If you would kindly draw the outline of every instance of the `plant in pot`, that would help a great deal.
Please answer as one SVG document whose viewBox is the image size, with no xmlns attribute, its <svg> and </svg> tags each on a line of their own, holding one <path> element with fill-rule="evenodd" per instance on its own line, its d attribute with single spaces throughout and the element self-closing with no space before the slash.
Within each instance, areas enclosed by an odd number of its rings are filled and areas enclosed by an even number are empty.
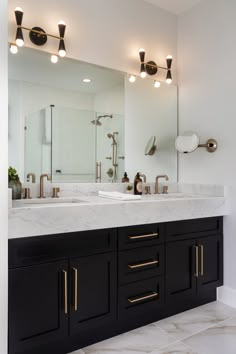
<svg viewBox="0 0 236 354">
<path fill-rule="evenodd" d="M 129 184 L 128 184 L 126 188 L 126 193 L 133 194 L 133 186 Z"/>
<path fill-rule="evenodd" d="M 8 169 L 8 187 L 12 189 L 12 200 L 21 199 L 22 187 L 17 171 L 12 167 L 10 166 Z"/>
</svg>

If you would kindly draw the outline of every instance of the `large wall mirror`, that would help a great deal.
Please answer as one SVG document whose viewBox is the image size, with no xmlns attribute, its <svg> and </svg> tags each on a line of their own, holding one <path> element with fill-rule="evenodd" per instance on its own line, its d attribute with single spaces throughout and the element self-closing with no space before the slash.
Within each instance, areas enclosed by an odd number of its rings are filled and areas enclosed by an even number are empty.
<svg viewBox="0 0 236 354">
<path fill-rule="evenodd" d="M 18 171 L 22 181 L 26 181 L 27 174 L 31 172 L 35 173 L 37 181 L 42 173 L 50 173 L 53 182 L 96 182 L 97 174 L 97 163 L 101 165 L 101 182 L 120 182 L 125 171 L 129 174 L 131 182 L 138 171 L 144 173 L 148 181 L 152 182 L 157 174 L 167 173 L 171 181 L 177 181 L 177 156 L 174 143 L 177 135 L 177 88 L 173 85 L 169 86 L 163 83 L 159 89 L 154 88 L 152 80 L 137 78 L 136 83 L 130 83 L 126 73 L 67 58 L 60 60 L 56 65 L 50 62 L 48 53 L 28 48 L 24 48 L 16 55 L 9 54 L 9 165 L 14 166 Z M 145 155 L 145 146 L 152 135 L 156 137 L 156 150 L 153 156 Z"/>
</svg>

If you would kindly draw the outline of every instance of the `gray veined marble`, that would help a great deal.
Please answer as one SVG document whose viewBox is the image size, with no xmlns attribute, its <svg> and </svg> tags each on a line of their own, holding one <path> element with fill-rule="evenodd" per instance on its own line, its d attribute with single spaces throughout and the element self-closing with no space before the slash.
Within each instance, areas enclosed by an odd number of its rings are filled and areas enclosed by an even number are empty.
<svg viewBox="0 0 236 354">
<path fill-rule="evenodd" d="M 205 305 L 195 309 L 190 310 L 185 312 L 160 321 L 156 323 L 156 325 L 166 331 L 169 335 L 173 336 L 177 340 L 181 340 L 205 329 L 215 325 L 235 315 L 236 317 L 236 310 L 235 310 L 228 306 L 218 302 L 213 302 L 213 303 Z M 235 354 L 236 354 L 236 347 L 235 349 Z"/>
<path fill-rule="evenodd" d="M 236 354 L 236 317 L 235 317 L 220 323 L 217 325 L 184 340 L 185 343 L 195 350 L 201 354 Z"/>
</svg>

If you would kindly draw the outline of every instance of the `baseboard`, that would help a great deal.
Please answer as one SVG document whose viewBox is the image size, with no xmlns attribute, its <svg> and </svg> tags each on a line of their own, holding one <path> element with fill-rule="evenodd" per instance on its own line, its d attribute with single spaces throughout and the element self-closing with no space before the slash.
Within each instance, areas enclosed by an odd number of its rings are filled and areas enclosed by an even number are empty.
<svg viewBox="0 0 236 354">
<path fill-rule="evenodd" d="M 223 286 L 217 289 L 217 297 L 218 301 L 222 302 L 223 303 L 232 307 L 236 308 L 236 289 L 234 289 L 224 286 Z"/>
</svg>

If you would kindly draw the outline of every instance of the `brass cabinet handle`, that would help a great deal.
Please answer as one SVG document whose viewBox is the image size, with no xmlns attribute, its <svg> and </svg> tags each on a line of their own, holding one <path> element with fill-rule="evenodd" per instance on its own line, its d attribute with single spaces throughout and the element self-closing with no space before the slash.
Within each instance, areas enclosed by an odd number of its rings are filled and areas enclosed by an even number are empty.
<svg viewBox="0 0 236 354">
<path fill-rule="evenodd" d="M 66 315 L 68 312 L 68 298 L 67 294 L 68 284 L 68 276 L 67 271 L 63 270 L 64 278 L 64 311 Z"/>
<path fill-rule="evenodd" d="M 198 246 L 200 247 L 201 261 L 201 266 L 200 275 L 203 276 L 204 274 L 204 246 L 202 245 Z"/>
<path fill-rule="evenodd" d="M 159 235 L 159 233 L 154 233 L 150 234 L 140 235 L 128 236 L 129 239 L 133 240 L 137 239 L 141 239 L 155 237 L 157 238 Z"/>
<path fill-rule="evenodd" d="M 143 301 L 143 300 L 150 299 L 157 297 L 158 297 L 159 294 L 157 292 L 153 292 L 152 294 L 144 296 L 137 298 L 128 298 L 128 301 L 132 304 Z"/>
<path fill-rule="evenodd" d="M 195 271 L 194 276 L 197 277 L 199 276 L 199 257 L 198 253 L 199 249 L 198 246 L 194 246 L 193 248 L 195 249 Z"/>
<path fill-rule="evenodd" d="M 77 311 L 78 309 L 78 269 L 74 268 L 73 267 L 74 275 L 74 310 Z"/>
<path fill-rule="evenodd" d="M 128 266 L 130 269 L 135 269 L 144 267 L 157 264 L 160 262 L 157 260 L 152 260 L 154 261 L 145 262 L 131 265 L 130 263 Z"/>
</svg>

